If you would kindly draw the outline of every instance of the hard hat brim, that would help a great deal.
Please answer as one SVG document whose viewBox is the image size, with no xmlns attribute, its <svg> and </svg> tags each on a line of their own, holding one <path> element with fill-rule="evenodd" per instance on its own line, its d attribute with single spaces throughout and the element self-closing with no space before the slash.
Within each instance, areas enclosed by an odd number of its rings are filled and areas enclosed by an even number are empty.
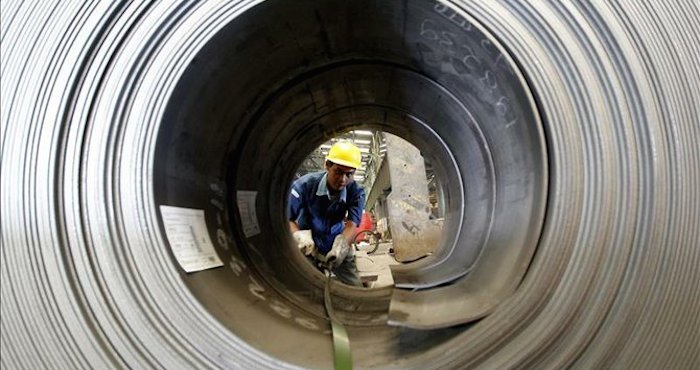
<svg viewBox="0 0 700 370">
<path fill-rule="evenodd" d="M 333 163 L 347 167 L 349 167 L 357 170 L 361 168 L 361 163 L 355 163 L 348 161 L 347 161 L 340 159 L 332 159 L 328 157 L 326 157 L 326 161 L 329 161 Z"/>
</svg>

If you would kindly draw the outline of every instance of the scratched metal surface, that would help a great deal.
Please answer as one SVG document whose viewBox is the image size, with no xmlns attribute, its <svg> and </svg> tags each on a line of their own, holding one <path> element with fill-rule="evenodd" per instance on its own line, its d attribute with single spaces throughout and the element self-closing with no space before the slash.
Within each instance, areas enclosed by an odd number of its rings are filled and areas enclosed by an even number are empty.
<svg viewBox="0 0 700 370">
<path fill-rule="evenodd" d="M 442 162 L 434 164 L 449 193 L 445 242 L 432 259 L 394 270 L 400 288 L 365 291 L 334 285 L 334 303 L 349 332 L 356 368 L 693 368 L 699 362 L 700 241 L 700 111 L 700 8 L 697 1 L 594 2 L 459 1 L 442 3 L 419 1 L 272 1 L 212 2 L 3 1 L 0 13 L 2 157 L 0 196 L 2 239 L 0 271 L 0 358 L 3 369 L 40 368 L 329 368 L 333 361 L 329 325 L 323 314 L 322 278 L 290 246 L 283 219 L 286 184 L 306 152 L 335 133 L 364 124 L 398 134 Z M 158 209 L 160 204 L 204 209 L 211 237 L 226 267 L 192 274 L 182 273 L 167 244 Z M 245 236 L 237 191 L 257 191 L 256 220 L 261 233 Z"/>
</svg>

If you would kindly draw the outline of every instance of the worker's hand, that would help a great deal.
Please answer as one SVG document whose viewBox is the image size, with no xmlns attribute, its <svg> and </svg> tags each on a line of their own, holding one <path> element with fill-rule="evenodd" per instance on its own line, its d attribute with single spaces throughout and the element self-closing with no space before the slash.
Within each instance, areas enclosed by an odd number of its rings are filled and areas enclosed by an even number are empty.
<svg viewBox="0 0 700 370">
<path fill-rule="evenodd" d="M 345 259 L 348 255 L 350 250 L 349 244 L 344 236 L 341 234 L 335 238 L 332 248 L 326 255 L 325 265 L 329 268 L 334 268 L 340 266 Z"/>
<path fill-rule="evenodd" d="M 308 256 L 313 254 L 315 250 L 315 245 L 312 236 L 311 230 L 300 230 L 293 233 L 293 237 L 297 244 L 297 245 L 304 255 Z"/>
</svg>

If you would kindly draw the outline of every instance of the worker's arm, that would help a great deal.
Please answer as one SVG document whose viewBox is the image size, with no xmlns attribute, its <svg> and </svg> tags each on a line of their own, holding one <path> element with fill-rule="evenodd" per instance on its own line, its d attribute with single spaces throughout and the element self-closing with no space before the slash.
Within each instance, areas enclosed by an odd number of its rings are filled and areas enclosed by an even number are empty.
<svg viewBox="0 0 700 370">
<path fill-rule="evenodd" d="M 361 187 L 349 201 L 349 206 L 344 224 L 344 228 L 341 234 L 337 235 L 334 240 L 331 250 L 326 255 L 326 266 L 331 269 L 339 266 L 351 252 L 351 245 L 354 238 L 355 232 L 360 222 L 365 200 L 364 191 Z"/>
<path fill-rule="evenodd" d="M 365 201 L 365 193 L 363 188 L 359 188 L 353 198 L 351 199 L 350 204 L 345 222 L 345 226 L 342 234 L 350 245 L 352 243 L 356 230 L 361 222 Z"/>
<path fill-rule="evenodd" d="M 342 233 L 342 234 L 348 243 L 351 244 L 353 240 L 357 226 L 359 226 L 352 221 L 346 219 L 345 223 L 345 227 Z"/>
<path fill-rule="evenodd" d="M 293 235 L 295 232 L 300 230 L 298 225 L 295 221 L 291 221 L 290 219 L 289 224 L 290 230 Z"/>
<path fill-rule="evenodd" d="M 301 185 L 296 182 L 292 185 L 288 200 L 287 218 L 289 221 L 289 227 L 292 234 L 293 234 L 301 229 L 296 221 L 299 217 L 303 207 L 303 202 L 301 196 L 303 192 Z"/>
</svg>

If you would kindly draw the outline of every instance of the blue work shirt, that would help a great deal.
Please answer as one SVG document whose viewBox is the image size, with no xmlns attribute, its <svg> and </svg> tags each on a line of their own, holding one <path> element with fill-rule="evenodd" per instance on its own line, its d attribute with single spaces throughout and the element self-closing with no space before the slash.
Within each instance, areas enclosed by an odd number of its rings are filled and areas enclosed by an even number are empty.
<svg viewBox="0 0 700 370">
<path fill-rule="evenodd" d="M 297 222 L 300 230 L 311 230 L 314 242 L 319 252 L 325 255 L 332 247 L 335 237 L 344 231 L 344 222 L 346 218 L 359 226 L 365 202 L 365 193 L 363 188 L 353 181 L 339 192 L 335 200 L 331 197 L 327 184 L 327 173 L 323 171 L 305 175 L 296 180 L 292 185 L 289 198 L 288 220 Z"/>
</svg>

